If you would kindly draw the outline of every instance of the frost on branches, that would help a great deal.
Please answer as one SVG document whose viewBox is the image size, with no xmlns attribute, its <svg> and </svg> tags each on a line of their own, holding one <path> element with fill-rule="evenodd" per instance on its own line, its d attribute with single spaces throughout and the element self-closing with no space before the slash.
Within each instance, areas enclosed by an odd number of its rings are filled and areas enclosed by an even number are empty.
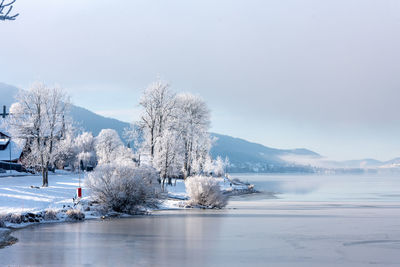
<svg viewBox="0 0 400 267">
<path fill-rule="evenodd" d="M 61 88 L 55 87 L 48 87 L 41 83 L 36 83 L 28 90 L 21 90 L 16 97 L 17 102 L 12 105 L 10 109 L 11 114 L 7 122 L 7 127 L 13 137 L 23 146 L 25 146 L 24 152 L 23 165 L 40 170 L 42 173 L 44 187 L 48 186 L 48 172 L 49 168 L 53 168 L 60 154 L 64 152 L 61 141 L 65 139 L 67 131 L 71 127 L 71 123 L 68 117 L 69 98 Z"/>
<path fill-rule="evenodd" d="M 158 173 L 154 168 L 143 166 L 137 167 L 133 162 L 129 163 L 125 161 L 118 161 L 97 166 L 95 170 L 89 174 L 85 181 L 87 186 L 90 190 L 92 198 L 99 203 L 109 209 L 119 212 L 134 214 L 142 207 L 156 207 L 160 196 L 160 188 L 157 181 L 158 177 Z"/>
<path fill-rule="evenodd" d="M 211 157 L 208 157 L 205 162 L 204 169 L 204 173 L 210 176 L 221 177 L 225 175 L 226 169 L 229 165 L 229 161 L 227 157 L 224 161 L 219 155 L 215 160 L 212 160 Z"/>
<path fill-rule="evenodd" d="M 168 120 L 169 120 L 174 108 L 174 100 L 175 96 L 169 88 L 169 85 L 160 81 L 157 81 L 148 86 L 141 97 L 140 104 L 142 111 L 140 123 L 140 127 L 141 127 L 145 136 L 145 143 L 144 145 L 148 146 L 150 155 L 153 159 L 156 149 L 155 147 L 156 143 L 156 140 L 162 133 L 167 127 Z"/>
<path fill-rule="evenodd" d="M 97 161 L 95 147 L 95 138 L 94 138 L 92 133 L 88 132 L 83 132 L 83 133 L 79 135 L 75 138 L 74 145 L 75 152 L 76 156 L 75 159 L 74 166 L 79 168 L 80 162 L 82 162 L 84 170 L 85 169 L 89 167 L 95 168 Z"/>
<path fill-rule="evenodd" d="M 95 148 L 99 166 L 100 165 L 105 164 L 113 162 L 117 159 L 121 161 L 124 160 L 128 162 L 133 162 L 133 154 L 131 149 L 125 147 L 118 134 L 115 130 L 111 129 L 103 129 L 95 139 Z"/>
<path fill-rule="evenodd" d="M 142 140 L 139 151 L 145 155 L 149 155 L 151 164 L 159 171 L 164 185 L 166 179 L 173 177 L 188 177 L 195 174 L 204 174 L 206 162 L 210 156 L 209 153 L 212 143 L 211 139 L 208 132 L 210 127 L 210 113 L 206 104 L 200 97 L 185 93 L 177 95 L 169 89 L 169 85 L 160 81 L 157 81 L 149 86 L 144 92 L 140 102 L 142 109 L 141 120 L 135 125 L 139 126 Z M 137 139 L 138 129 L 132 128 L 133 130 L 127 132 Z"/>
<path fill-rule="evenodd" d="M 180 136 L 171 130 L 166 130 L 157 139 L 156 146 L 156 152 L 153 159 L 153 164 L 159 172 L 162 179 L 162 185 L 164 189 L 166 180 L 168 177 L 168 184 L 172 184 L 171 177 L 177 177 L 181 171 L 181 163 L 183 159 L 181 151 L 183 151 L 183 145 L 180 139 Z"/>
<path fill-rule="evenodd" d="M 227 204 L 227 197 L 223 195 L 218 182 L 215 178 L 202 176 L 193 176 L 186 179 L 185 184 L 186 190 L 190 198 L 189 203 L 190 205 L 201 206 L 212 208 L 224 208 Z"/>
<path fill-rule="evenodd" d="M 179 119 L 176 124 L 179 133 L 182 137 L 184 151 L 183 152 L 184 157 L 183 164 L 183 174 L 185 178 L 195 174 L 201 174 L 203 170 L 203 166 L 211 148 L 211 140 L 208 131 L 210 127 L 210 112 L 205 102 L 200 97 L 190 94 L 184 93 L 177 96 L 177 115 Z"/>
<path fill-rule="evenodd" d="M 66 166 L 73 166 L 74 163 L 76 159 L 76 152 L 74 138 L 74 134 L 73 129 L 70 129 L 66 131 L 64 138 L 62 138 L 57 146 L 55 165 L 57 168 L 62 169 Z"/>
</svg>

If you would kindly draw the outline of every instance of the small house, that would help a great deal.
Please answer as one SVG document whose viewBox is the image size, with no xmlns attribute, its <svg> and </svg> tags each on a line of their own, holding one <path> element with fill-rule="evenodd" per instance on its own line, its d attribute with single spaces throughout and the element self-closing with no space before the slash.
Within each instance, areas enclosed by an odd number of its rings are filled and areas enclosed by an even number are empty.
<svg viewBox="0 0 400 267">
<path fill-rule="evenodd" d="M 7 170 L 11 169 L 14 170 L 20 171 L 22 168 L 21 164 L 19 164 L 20 159 L 22 154 L 22 148 L 20 148 L 4 130 L 0 129 L 0 169 Z"/>
</svg>

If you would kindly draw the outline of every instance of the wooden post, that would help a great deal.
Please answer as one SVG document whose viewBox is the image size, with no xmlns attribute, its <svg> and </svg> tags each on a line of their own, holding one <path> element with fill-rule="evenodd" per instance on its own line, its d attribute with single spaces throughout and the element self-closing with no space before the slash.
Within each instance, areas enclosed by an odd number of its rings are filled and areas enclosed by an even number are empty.
<svg viewBox="0 0 400 267">
<path fill-rule="evenodd" d="M 9 137 L 9 144 L 10 158 L 9 166 L 10 168 L 10 175 L 12 171 L 12 162 L 11 164 L 12 160 L 12 146 L 11 148 L 12 144 L 11 141 L 11 137 Z"/>
</svg>

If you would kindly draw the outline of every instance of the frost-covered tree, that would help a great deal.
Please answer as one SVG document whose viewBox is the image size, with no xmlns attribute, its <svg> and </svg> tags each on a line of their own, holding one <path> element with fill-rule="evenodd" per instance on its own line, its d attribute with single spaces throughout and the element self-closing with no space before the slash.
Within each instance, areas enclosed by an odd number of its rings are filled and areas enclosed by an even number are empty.
<svg viewBox="0 0 400 267">
<path fill-rule="evenodd" d="M 214 162 L 210 156 L 208 157 L 207 157 L 204 163 L 204 166 L 203 171 L 205 175 L 212 175 L 214 171 Z"/>
<path fill-rule="evenodd" d="M 144 92 L 139 103 L 142 108 L 141 120 L 139 124 L 143 131 L 145 143 L 144 145 L 148 148 L 151 158 L 155 157 L 154 156 L 157 139 L 162 133 L 166 127 L 168 121 L 172 115 L 175 106 L 174 101 L 175 100 L 174 93 L 169 88 L 169 84 L 158 81 L 149 85 Z"/>
<path fill-rule="evenodd" d="M 117 150 L 115 155 L 116 159 L 117 160 L 123 162 L 134 162 L 134 155 L 132 149 L 128 147 L 124 146 L 120 146 Z"/>
<path fill-rule="evenodd" d="M 142 145 L 144 142 L 144 138 L 143 129 L 137 125 L 140 123 L 134 122 L 130 124 L 130 126 L 124 129 L 124 138 L 130 143 L 128 144 L 132 144 L 131 147 L 134 152 L 139 152 L 142 147 Z"/>
<path fill-rule="evenodd" d="M 1 0 L 0 3 L 0 20 L 15 20 L 16 18 L 19 14 L 16 14 L 12 15 L 11 13 L 13 8 L 13 4 L 17 1 L 16 0 L 12 0 L 8 2 L 4 1 L 6 0 Z"/>
<path fill-rule="evenodd" d="M 200 97 L 189 94 L 181 94 L 177 95 L 169 89 L 169 85 L 158 81 L 150 85 L 145 91 L 141 99 L 140 104 L 142 111 L 141 121 L 139 123 L 140 135 L 135 127 L 130 130 L 126 131 L 130 138 L 137 140 L 139 136 L 142 140 L 139 151 L 150 156 L 150 162 L 159 172 L 164 183 L 167 178 L 183 175 L 185 178 L 194 174 L 202 174 L 204 169 L 205 162 L 208 157 L 212 142 L 208 133 L 210 122 L 210 114 L 206 104 Z"/>
<path fill-rule="evenodd" d="M 98 161 L 99 165 L 113 162 L 117 159 L 122 160 L 133 161 L 133 155 L 132 151 L 124 146 L 118 134 L 115 130 L 111 129 L 103 129 L 95 139 L 95 148 Z"/>
<path fill-rule="evenodd" d="M 208 132 L 210 125 L 210 112 L 205 102 L 199 97 L 188 93 L 178 94 L 176 98 L 177 116 L 176 128 L 182 138 L 184 151 L 183 154 L 183 172 L 185 178 L 197 172 L 200 173 L 208 155 L 211 145 L 210 137 Z"/>
<path fill-rule="evenodd" d="M 205 162 L 203 172 L 207 175 L 219 177 L 223 176 L 225 173 L 226 168 L 229 163 L 229 160 L 226 158 L 224 161 L 220 156 L 216 156 L 218 157 L 214 160 L 210 157 L 207 158 Z"/>
<path fill-rule="evenodd" d="M 171 184 L 171 178 L 179 175 L 182 168 L 183 144 L 180 136 L 172 129 L 168 130 L 164 130 L 162 134 L 157 138 L 156 148 L 154 157 L 153 164 L 160 173 L 162 180 L 163 189 L 167 178 L 168 178 L 168 184 Z"/>
<path fill-rule="evenodd" d="M 214 166 L 213 174 L 216 176 L 220 177 L 224 175 L 225 173 L 225 164 L 226 164 L 224 160 L 219 156 L 218 156 L 215 161 Z"/>
<path fill-rule="evenodd" d="M 76 157 L 76 153 L 74 145 L 74 133 L 71 128 L 71 130 L 66 131 L 64 138 L 61 139 L 57 144 L 55 150 L 56 148 L 56 157 L 55 164 L 59 169 L 63 169 L 66 166 L 73 166 Z"/>
<path fill-rule="evenodd" d="M 65 92 L 60 87 L 48 87 L 42 83 L 36 83 L 28 90 L 20 90 L 16 98 L 17 102 L 12 105 L 10 109 L 11 116 L 9 116 L 8 123 L 9 130 L 13 137 L 26 145 L 24 164 L 31 167 L 39 168 L 42 173 L 44 187 L 48 186 L 48 169 L 53 166 L 58 157 L 59 153 L 63 152 L 59 145 L 65 137 L 68 126 L 70 123 L 68 118 L 69 98 Z"/>
<path fill-rule="evenodd" d="M 87 166 L 95 167 L 96 163 L 95 139 L 92 133 L 90 132 L 83 132 L 83 133 L 77 136 L 74 141 L 74 145 L 75 155 L 76 155 L 74 165 L 77 167 L 79 167 L 81 161 L 82 161 L 84 169 L 85 168 L 89 167 Z"/>
<path fill-rule="evenodd" d="M 204 174 L 205 164 L 208 159 L 210 157 L 209 153 L 212 146 L 212 140 L 208 134 L 207 132 L 205 135 L 196 136 L 193 147 L 192 158 L 192 173 L 200 175 L 200 174 Z"/>
</svg>

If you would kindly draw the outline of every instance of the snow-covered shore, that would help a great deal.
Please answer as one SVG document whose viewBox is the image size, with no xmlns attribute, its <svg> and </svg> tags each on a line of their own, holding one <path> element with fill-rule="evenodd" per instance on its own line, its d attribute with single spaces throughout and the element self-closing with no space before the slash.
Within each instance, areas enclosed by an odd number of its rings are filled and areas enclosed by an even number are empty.
<svg viewBox="0 0 400 267">
<path fill-rule="evenodd" d="M 76 210 L 81 211 L 85 219 L 95 219 L 104 217 L 103 213 L 90 203 L 89 198 L 85 195 L 86 191 L 83 187 L 83 198 L 79 203 L 73 202 L 76 195 L 76 190 L 79 185 L 83 186 L 83 177 L 80 181 L 78 174 L 65 172 L 58 172 L 49 176 L 50 185 L 46 188 L 39 187 L 42 181 L 41 176 L 35 175 L 20 176 L 12 174 L 8 176 L 3 175 L 0 179 L 0 221 L 3 221 L 5 228 L 1 228 L 0 237 L 0 247 L 16 241 L 9 236 L 10 232 L 7 228 L 13 229 L 25 227 L 29 225 L 41 223 L 51 223 L 62 222 L 75 219 L 76 218 L 67 214 Z M 168 194 L 168 198 L 162 201 L 158 209 L 160 210 L 175 209 L 182 209 L 186 207 L 185 203 L 188 198 L 185 189 L 185 183 L 181 180 L 176 180 L 172 186 L 167 186 Z M 217 178 L 224 193 L 229 196 L 234 195 L 251 193 L 255 192 L 252 186 L 236 181 L 232 181 L 225 178 Z M 124 216 L 121 214 L 113 214 L 108 216 Z M 145 212 L 150 212 L 153 210 L 145 210 Z"/>
<path fill-rule="evenodd" d="M 27 175 L 23 176 L 19 173 L 2 173 L 0 180 L 0 223 L 3 228 L 0 228 L 0 247 L 11 244 L 16 241 L 10 235 L 10 229 L 24 227 L 32 224 L 44 222 L 51 222 L 64 221 L 60 211 L 69 207 L 71 208 L 74 206 L 73 199 L 76 189 L 79 185 L 79 179 L 77 175 L 73 174 L 60 173 L 50 175 L 51 186 L 44 188 L 39 187 L 42 181 L 41 176 L 35 175 Z M 44 215 L 48 211 L 54 211 L 57 217 L 51 218 L 54 220 L 45 220 Z"/>
</svg>

